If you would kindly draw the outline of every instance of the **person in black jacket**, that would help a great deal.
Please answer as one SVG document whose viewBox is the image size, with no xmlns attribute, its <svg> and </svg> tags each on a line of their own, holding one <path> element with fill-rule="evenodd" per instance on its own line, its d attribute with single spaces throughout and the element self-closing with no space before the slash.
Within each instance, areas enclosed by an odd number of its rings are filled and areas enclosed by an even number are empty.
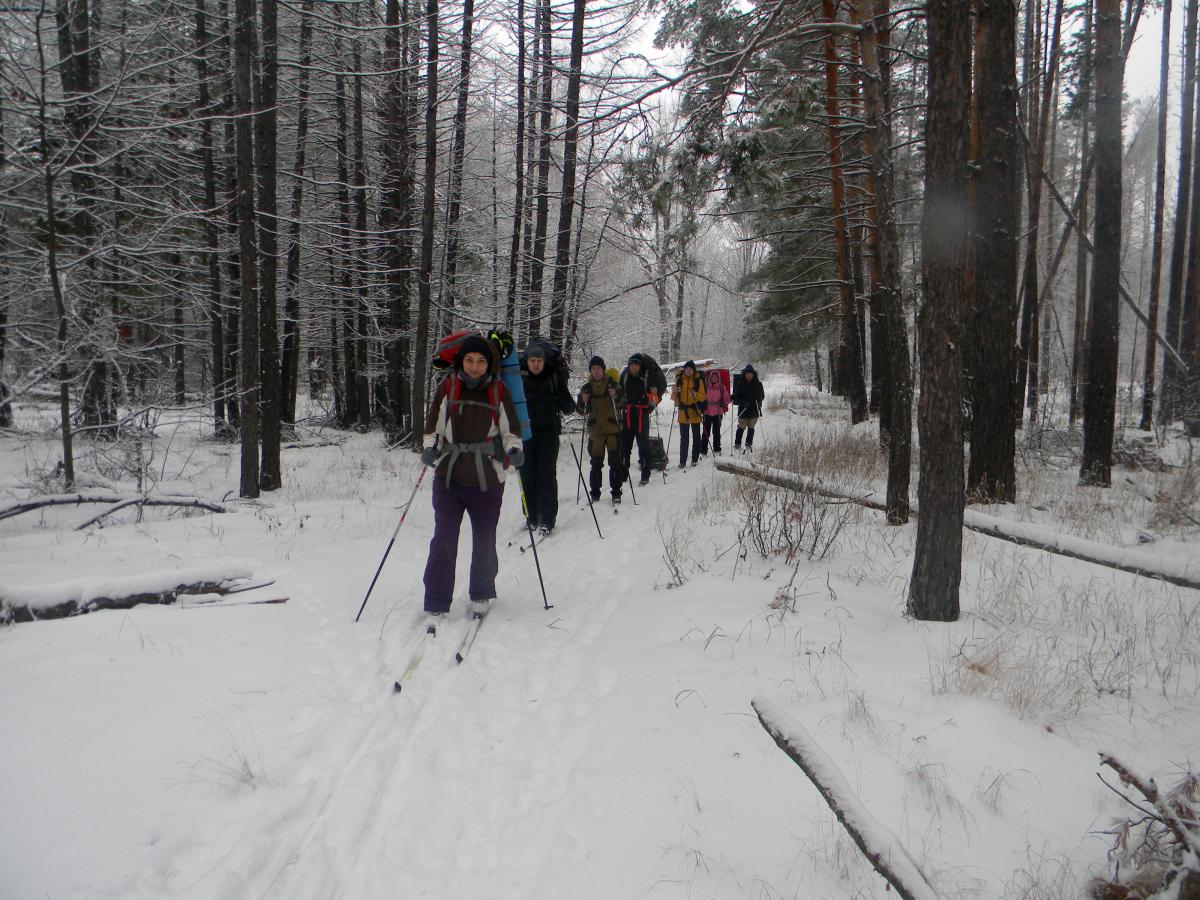
<svg viewBox="0 0 1200 900">
<path fill-rule="evenodd" d="M 547 357 L 560 351 L 537 341 L 529 345 L 523 355 L 522 376 L 532 436 L 524 445 L 525 460 L 520 472 L 525 494 L 527 515 L 530 523 L 544 535 L 550 533 L 555 526 L 558 508 L 557 463 L 562 414 L 575 411 L 575 404 L 560 368 Z"/>
<path fill-rule="evenodd" d="M 632 451 L 635 441 L 638 447 L 640 476 L 639 486 L 644 486 L 648 483 L 651 466 L 651 456 L 648 445 L 650 415 L 660 401 L 656 387 L 650 383 L 648 362 L 642 353 L 635 353 L 629 357 L 628 363 L 619 380 L 625 399 L 621 436 L 621 457 L 625 478 L 629 477 Z"/>
<path fill-rule="evenodd" d="M 752 365 L 747 364 L 743 369 L 733 387 L 732 401 L 739 411 L 734 444 L 735 451 L 741 449 L 744 432 L 746 437 L 745 446 L 746 451 L 751 453 L 756 425 L 762 415 L 765 394 L 763 384 L 758 378 L 757 373 Z"/>
</svg>

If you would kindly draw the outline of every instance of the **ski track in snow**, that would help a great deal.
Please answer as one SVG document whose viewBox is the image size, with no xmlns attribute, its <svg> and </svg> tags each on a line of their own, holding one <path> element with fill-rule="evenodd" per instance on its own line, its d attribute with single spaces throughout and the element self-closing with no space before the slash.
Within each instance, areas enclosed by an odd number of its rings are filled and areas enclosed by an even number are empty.
<svg viewBox="0 0 1200 900">
<path fill-rule="evenodd" d="M 568 867 L 589 850 L 570 823 L 584 821 L 602 804 L 573 774 L 591 739 L 590 714 L 617 681 L 588 652 L 619 608 L 640 565 L 622 566 L 633 557 L 657 554 L 640 532 L 675 494 L 653 483 L 621 519 L 601 519 L 605 540 L 599 544 L 586 502 L 574 508 L 567 490 L 575 473 L 560 460 L 560 524 L 553 541 L 538 549 L 552 610 L 543 610 L 531 556 L 498 537 L 501 565 L 497 600 L 471 652 L 460 666 L 452 658 L 466 627 L 464 590 L 470 543 L 466 524 L 461 537 L 456 600 L 451 615 L 400 696 L 390 688 L 419 638 L 419 582 L 410 597 L 400 637 L 368 642 L 347 630 L 376 628 L 368 614 L 358 626 L 344 623 L 345 597 L 321 598 L 315 589 L 297 598 L 312 618 L 310 673 L 340 686 L 349 703 L 340 722 L 323 706 L 296 722 L 297 778 L 267 799 L 249 798 L 250 814 L 214 827 L 169 836 L 152 854 L 152 870 L 119 887 L 111 896 L 317 898 L 536 896 L 547 865 Z M 514 492 L 509 487 L 499 535 L 510 529 Z M 598 572 L 589 549 L 599 545 L 612 563 Z"/>
</svg>

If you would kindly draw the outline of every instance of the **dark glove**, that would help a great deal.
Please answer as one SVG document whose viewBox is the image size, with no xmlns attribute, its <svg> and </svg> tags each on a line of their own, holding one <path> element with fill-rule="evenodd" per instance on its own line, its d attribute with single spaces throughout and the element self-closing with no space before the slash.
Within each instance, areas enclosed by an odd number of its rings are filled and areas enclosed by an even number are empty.
<svg viewBox="0 0 1200 900">
<path fill-rule="evenodd" d="M 514 448 L 508 452 L 508 461 L 511 466 L 515 468 L 519 468 L 523 465 L 525 458 L 522 448 Z"/>
<path fill-rule="evenodd" d="M 420 456 L 421 462 L 428 467 L 435 467 L 439 454 L 437 447 L 427 447 L 422 450 Z"/>
</svg>

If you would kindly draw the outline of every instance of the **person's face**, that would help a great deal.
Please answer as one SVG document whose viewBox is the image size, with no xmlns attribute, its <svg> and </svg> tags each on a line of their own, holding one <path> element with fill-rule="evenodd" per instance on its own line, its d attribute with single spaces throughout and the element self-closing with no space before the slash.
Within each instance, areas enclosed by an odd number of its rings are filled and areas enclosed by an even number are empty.
<svg viewBox="0 0 1200 900">
<path fill-rule="evenodd" d="M 590 373 L 593 380 L 601 380 L 604 376 L 605 369 L 599 365 L 594 365 L 590 367 Z"/>
<path fill-rule="evenodd" d="M 489 365 L 488 360 L 484 354 L 479 352 L 467 352 L 463 359 L 463 369 L 465 374 L 472 379 L 477 379 L 483 377 L 487 372 Z"/>
<path fill-rule="evenodd" d="M 689 378 L 694 377 L 696 373 L 694 368 L 690 367 L 685 367 L 684 372 Z"/>
<path fill-rule="evenodd" d="M 540 374 L 543 370 L 545 365 L 545 360 L 541 357 L 527 357 L 527 366 L 531 374 L 536 375 Z"/>
<path fill-rule="evenodd" d="M 637 361 L 629 361 L 629 370 L 631 374 L 635 376 L 639 374 L 641 366 Z"/>
<path fill-rule="evenodd" d="M 749 372 L 745 374 L 746 381 L 752 381 L 756 378 L 753 372 Z"/>
</svg>

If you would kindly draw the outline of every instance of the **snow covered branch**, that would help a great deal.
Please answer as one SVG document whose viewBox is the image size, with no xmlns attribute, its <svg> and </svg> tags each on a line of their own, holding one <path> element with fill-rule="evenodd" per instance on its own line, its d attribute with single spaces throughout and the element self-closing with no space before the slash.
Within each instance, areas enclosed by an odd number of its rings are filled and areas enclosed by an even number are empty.
<svg viewBox="0 0 1200 900">
<path fill-rule="evenodd" d="M 132 506 L 165 506 L 197 508 L 216 513 L 225 513 L 225 507 L 221 504 L 195 497 L 181 496 L 169 496 L 125 495 L 109 493 L 95 494 L 74 493 L 70 494 L 40 496 L 0 506 L 0 520 L 47 507 L 96 503 L 108 503 L 114 506 L 77 527 L 82 529 L 125 507 Z"/>
<path fill-rule="evenodd" d="M 964 513 L 965 528 L 1021 545 L 1194 589 L 1200 589 L 1200 562 L 1180 557 L 1170 557 L 1119 547 L 1064 534 L 1048 527 L 1035 524 L 1009 521 L 968 508 Z M 883 499 L 871 491 L 859 491 L 828 481 L 783 470 L 735 460 L 718 460 L 715 465 L 719 470 L 763 481 L 793 490 L 804 491 L 835 499 L 847 500 L 872 509 L 887 511 Z M 915 516 L 919 511 L 914 503 L 912 512 Z"/>
<path fill-rule="evenodd" d="M 1101 752 L 1100 756 L 1101 764 L 1112 768 L 1118 775 L 1122 783 L 1138 791 L 1155 809 L 1162 822 L 1169 830 L 1181 847 L 1194 854 L 1200 854 L 1200 834 L 1194 833 L 1180 817 L 1177 811 L 1165 799 L 1160 792 L 1153 778 L 1146 779 L 1138 775 L 1114 756 Z"/>
<path fill-rule="evenodd" d="M 79 615 L 102 609 L 128 609 L 140 604 L 172 604 L 182 595 L 199 594 L 226 594 L 246 589 L 249 585 L 244 583 L 252 574 L 246 567 L 222 563 L 204 567 L 157 572 L 134 576 L 102 577 L 87 577 L 40 585 L 0 587 L 0 621 L 23 622 Z"/>
<path fill-rule="evenodd" d="M 874 868 L 895 889 L 902 900 L 937 900 L 938 895 L 896 835 L 876 820 L 854 793 L 834 763 L 817 745 L 805 729 L 770 700 L 759 696 L 751 702 L 762 725 L 782 751 L 798 765 L 811 780 L 839 821 Z"/>
</svg>

